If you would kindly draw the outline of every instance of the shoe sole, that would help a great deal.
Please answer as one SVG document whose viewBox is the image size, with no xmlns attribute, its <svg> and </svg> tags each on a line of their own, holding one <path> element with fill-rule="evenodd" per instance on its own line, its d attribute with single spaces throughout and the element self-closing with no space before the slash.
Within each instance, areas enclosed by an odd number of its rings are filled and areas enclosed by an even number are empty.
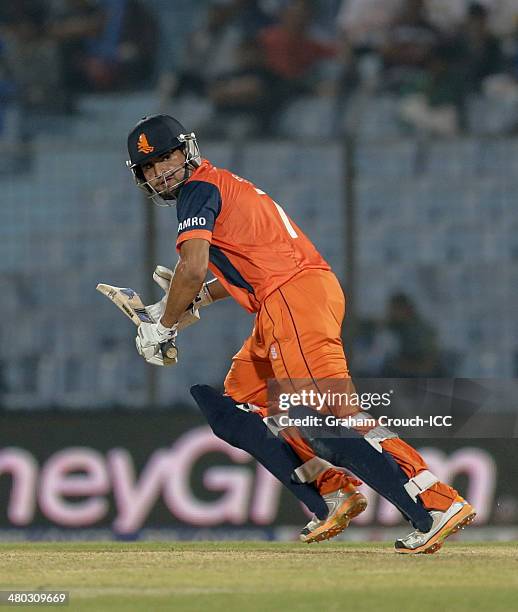
<svg viewBox="0 0 518 612">
<path fill-rule="evenodd" d="M 466 503 L 459 512 L 449 519 L 449 520 L 438 533 L 433 536 L 427 543 L 422 546 L 415 549 L 395 549 L 396 553 L 403 554 L 434 554 L 441 548 L 445 540 L 450 536 L 469 525 L 474 521 L 476 514 L 472 506 Z"/>
<path fill-rule="evenodd" d="M 351 520 L 363 512 L 367 507 L 367 499 L 360 493 L 356 493 L 347 499 L 342 506 L 332 518 L 310 534 L 306 536 L 301 535 L 300 538 L 301 541 L 308 544 L 323 541 L 334 537 L 339 534 L 347 528 Z M 346 506 L 344 510 L 341 509 Z"/>
</svg>

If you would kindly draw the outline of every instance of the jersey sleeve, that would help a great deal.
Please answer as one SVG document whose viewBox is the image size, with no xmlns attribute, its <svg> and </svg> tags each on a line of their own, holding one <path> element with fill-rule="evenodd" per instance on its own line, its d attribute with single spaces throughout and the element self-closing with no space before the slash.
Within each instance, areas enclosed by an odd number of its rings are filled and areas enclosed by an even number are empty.
<svg viewBox="0 0 518 612">
<path fill-rule="evenodd" d="M 177 250 L 183 241 L 194 238 L 202 238 L 212 243 L 212 234 L 215 222 L 221 210 L 221 195 L 218 187 L 209 182 L 201 181 L 193 181 L 187 183 L 182 189 L 177 203 L 178 229 L 178 235 L 176 244 Z"/>
</svg>

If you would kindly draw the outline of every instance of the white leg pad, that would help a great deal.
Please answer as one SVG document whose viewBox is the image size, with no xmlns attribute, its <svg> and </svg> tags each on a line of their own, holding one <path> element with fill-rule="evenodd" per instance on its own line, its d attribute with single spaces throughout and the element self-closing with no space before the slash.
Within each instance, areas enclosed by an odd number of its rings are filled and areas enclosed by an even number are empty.
<svg viewBox="0 0 518 612">
<path fill-rule="evenodd" d="M 404 486 L 407 492 L 414 501 L 417 501 L 417 496 L 425 491 L 439 481 L 437 477 L 428 470 L 424 470 L 414 477 L 410 479 Z"/>
<path fill-rule="evenodd" d="M 377 426 L 372 429 L 364 436 L 365 440 L 379 452 L 384 452 L 381 446 L 381 442 L 388 439 L 396 438 L 399 436 L 387 428 L 381 426 Z"/>
<path fill-rule="evenodd" d="M 278 437 L 280 432 L 284 429 L 288 428 L 288 425 L 281 425 L 279 421 L 282 414 L 270 416 L 263 418 L 263 422 L 273 435 Z"/>
<path fill-rule="evenodd" d="M 346 471 L 342 468 L 338 468 L 325 460 L 315 456 L 294 470 L 294 473 L 301 483 L 309 483 L 315 481 L 319 475 L 331 468 L 337 469 L 341 471 Z"/>
</svg>

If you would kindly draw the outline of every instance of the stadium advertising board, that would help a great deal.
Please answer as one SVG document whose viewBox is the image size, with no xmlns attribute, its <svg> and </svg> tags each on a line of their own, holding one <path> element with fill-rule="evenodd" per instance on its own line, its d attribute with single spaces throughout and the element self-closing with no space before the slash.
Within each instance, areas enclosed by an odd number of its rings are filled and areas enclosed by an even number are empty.
<svg viewBox="0 0 518 612">
<path fill-rule="evenodd" d="M 101 414 L 93 412 L 4 413 L 0 418 L 0 528 L 111 529 L 116 535 L 131 536 L 146 528 L 262 528 L 303 525 L 307 513 L 281 485 L 245 453 L 216 438 L 198 416 L 192 413 L 142 412 L 114 412 Z M 419 446 L 433 471 L 443 480 L 457 484 L 478 510 L 478 525 L 514 525 L 518 523 L 518 483 L 515 477 L 518 457 L 515 440 L 438 440 L 426 439 Z M 354 522 L 359 526 L 394 526 L 401 522 L 400 513 L 370 490 L 366 490 L 370 507 Z"/>
</svg>

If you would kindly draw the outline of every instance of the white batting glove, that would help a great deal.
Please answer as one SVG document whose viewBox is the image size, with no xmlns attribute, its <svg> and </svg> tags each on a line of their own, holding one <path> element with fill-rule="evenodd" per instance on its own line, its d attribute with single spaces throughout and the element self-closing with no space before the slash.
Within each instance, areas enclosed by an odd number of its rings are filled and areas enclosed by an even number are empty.
<svg viewBox="0 0 518 612">
<path fill-rule="evenodd" d="M 155 365 L 166 366 L 176 364 L 178 360 L 175 340 L 177 333 L 176 325 L 170 328 L 164 326 L 160 322 L 156 323 L 141 323 L 138 329 L 136 340 L 136 345 L 138 353 L 149 363 Z"/>
<path fill-rule="evenodd" d="M 153 280 L 160 286 L 163 291 L 167 294 L 171 280 L 173 275 L 173 271 L 165 266 L 157 265 L 153 273 Z"/>
<path fill-rule="evenodd" d="M 153 279 L 161 288 L 165 294 L 163 298 L 154 304 L 146 306 L 146 310 L 154 321 L 159 321 L 165 310 L 169 286 L 173 275 L 173 271 L 165 266 L 157 265 L 153 274 Z M 177 329 L 181 330 L 190 325 L 199 321 L 199 309 L 211 304 L 213 300 L 207 287 L 207 283 L 205 283 L 196 297 L 186 310 L 186 311 L 180 318 L 177 324 Z"/>
<path fill-rule="evenodd" d="M 159 321 L 165 310 L 169 286 L 173 275 L 173 271 L 165 266 L 157 265 L 153 273 L 153 279 L 161 288 L 164 292 L 164 297 L 160 300 L 152 305 L 146 306 L 146 310 L 150 316 L 155 321 Z"/>
</svg>

